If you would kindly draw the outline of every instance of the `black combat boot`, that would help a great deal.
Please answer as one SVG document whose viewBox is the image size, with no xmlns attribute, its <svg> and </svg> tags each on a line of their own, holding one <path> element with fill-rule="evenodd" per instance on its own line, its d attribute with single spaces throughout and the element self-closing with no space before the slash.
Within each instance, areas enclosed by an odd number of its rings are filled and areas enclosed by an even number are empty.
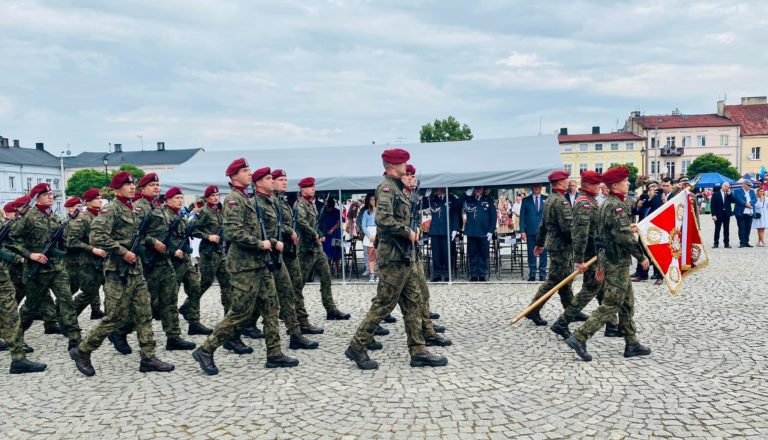
<svg viewBox="0 0 768 440">
<path fill-rule="evenodd" d="M 27 354 L 32 353 L 34 352 L 34 348 L 26 344 L 24 344 L 23 347 L 24 352 Z"/>
<path fill-rule="evenodd" d="M 209 353 L 199 346 L 192 354 L 193 359 L 198 362 L 202 371 L 208 375 L 216 375 L 219 371 L 217 367 L 214 362 L 214 357 L 213 353 Z"/>
<path fill-rule="evenodd" d="M 0 351 L 4 351 L 8 349 L 8 344 L 2 339 L 0 339 Z"/>
<path fill-rule="evenodd" d="M 268 357 L 266 363 L 266 368 L 288 368 L 295 367 L 299 365 L 299 360 L 294 358 L 289 357 L 282 354 L 281 355 Z"/>
<path fill-rule="evenodd" d="M 642 345 L 638 342 L 634 342 L 636 343 L 626 344 L 624 352 L 624 357 L 626 358 L 638 356 L 646 356 L 651 354 L 651 349 L 648 347 Z"/>
<path fill-rule="evenodd" d="M 263 332 L 257 327 L 246 327 L 241 333 L 241 335 L 247 337 L 251 339 L 264 339 L 265 337 Z"/>
<path fill-rule="evenodd" d="M 374 335 L 379 336 L 385 336 L 390 334 L 390 331 L 384 328 L 379 325 L 378 324 L 374 331 Z"/>
<path fill-rule="evenodd" d="M 162 361 L 154 355 L 147 357 L 143 356 L 141 357 L 139 371 L 143 373 L 148 372 L 172 372 L 176 367 L 172 364 Z"/>
<path fill-rule="evenodd" d="M 68 343 L 68 350 L 74 347 L 79 345 L 81 341 L 79 340 L 69 340 Z"/>
<path fill-rule="evenodd" d="M 174 336 L 168 336 L 166 344 L 166 350 L 170 351 L 173 350 L 193 350 L 197 345 L 193 342 L 184 340 L 180 336 L 176 335 Z"/>
<path fill-rule="evenodd" d="M 367 345 L 367 349 L 373 351 L 379 350 L 383 349 L 383 344 L 379 342 L 374 339 L 372 342 Z"/>
<path fill-rule="evenodd" d="M 446 329 L 444 326 L 436 324 L 433 325 L 435 333 L 445 333 Z"/>
<path fill-rule="evenodd" d="M 369 357 L 366 350 L 355 350 L 352 346 L 348 346 L 345 352 L 346 357 L 356 363 L 357 367 L 362 370 L 369 370 L 378 369 L 378 363 Z"/>
<path fill-rule="evenodd" d="M 429 314 L 429 318 L 432 320 L 436 320 L 440 318 L 440 314 L 436 312 L 430 311 Z"/>
<path fill-rule="evenodd" d="M 44 334 L 59 334 L 63 335 L 65 334 L 63 330 L 58 323 L 54 321 L 55 322 L 47 323 L 44 326 Z"/>
<path fill-rule="evenodd" d="M 213 333 L 213 330 L 203 325 L 199 322 L 195 321 L 196 322 L 189 322 L 188 335 L 209 335 Z"/>
<path fill-rule="evenodd" d="M 225 349 L 233 352 L 239 355 L 250 354 L 254 351 L 252 347 L 248 346 L 243 342 L 241 338 L 237 337 L 234 337 L 224 343 L 223 346 Z"/>
<path fill-rule="evenodd" d="M 618 324 L 607 323 L 605 327 L 604 336 L 607 337 L 622 337 L 623 335 L 622 331 L 620 329 Z"/>
<path fill-rule="evenodd" d="M 424 338 L 427 346 L 437 346 L 444 347 L 452 345 L 452 341 L 445 337 L 438 334 L 433 335 L 435 336 L 429 336 Z"/>
<path fill-rule="evenodd" d="M 397 322 L 397 319 L 390 314 L 388 314 L 383 318 L 383 322 L 388 323 L 393 323 Z"/>
<path fill-rule="evenodd" d="M 584 343 L 575 338 L 575 336 L 572 336 L 564 341 L 566 344 L 575 351 L 580 358 L 585 361 L 591 361 L 592 357 L 587 351 L 586 343 Z"/>
<path fill-rule="evenodd" d="M 19 374 L 39 372 L 43 372 L 47 367 L 47 365 L 43 363 L 31 361 L 27 359 L 20 360 L 12 360 L 10 367 L 10 374 Z"/>
<path fill-rule="evenodd" d="M 179 313 L 186 321 L 189 321 L 189 318 L 187 304 L 185 303 L 177 309 Z"/>
<path fill-rule="evenodd" d="M 324 329 L 319 327 L 314 326 L 308 322 L 307 322 L 300 325 L 300 329 L 303 335 L 304 334 L 308 334 L 313 335 L 322 334 L 324 333 Z"/>
<path fill-rule="evenodd" d="M 328 311 L 327 314 L 326 319 L 329 320 L 349 320 L 351 316 L 350 314 L 342 312 L 337 309 L 333 309 L 335 310 Z"/>
<path fill-rule="evenodd" d="M 99 320 L 105 317 L 105 315 L 103 311 L 98 307 L 91 306 L 91 310 L 90 319 L 93 320 Z"/>
<path fill-rule="evenodd" d="M 569 339 L 572 335 L 568 327 L 568 323 L 562 318 L 560 318 L 550 327 L 551 331 L 560 336 L 564 339 Z"/>
<path fill-rule="evenodd" d="M 535 309 L 526 315 L 526 318 L 532 321 L 537 326 L 545 326 L 549 323 L 548 322 L 542 318 L 539 312 L 539 309 Z"/>
<path fill-rule="evenodd" d="M 132 353 L 132 349 L 127 342 L 127 335 L 117 332 L 113 332 L 108 335 L 108 339 L 113 345 L 115 349 L 123 355 L 127 355 Z"/>
<path fill-rule="evenodd" d="M 410 367 L 423 367 L 427 366 L 434 367 L 438 367 L 447 365 L 448 361 L 446 357 L 432 354 L 425 350 L 425 351 L 417 353 L 411 356 L 410 363 Z"/>
<path fill-rule="evenodd" d="M 91 363 L 91 352 L 85 352 L 79 349 L 79 345 L 69 350 L 69 355 L 74 361 L 78 370 L 83 374 L 87 376 L 94 376 L 96 373 L 94 368 Z"/>
<path fill-rule="evenodd" d="M 297 335 L 291 335 L 290 337 L 289 348 L 294 350 L 299 349 L 307 349 L 311 350 L 319 347 L 319 342 L 311 341 L 300 334 Z"/>
<path fill-rule="evenodd" d="M 573 319 L 574 322 L 582 322 L 587 321 L 587 320 L 589 317 L 590 316 L 582 312 L 579 312 Z"/>
</svg>

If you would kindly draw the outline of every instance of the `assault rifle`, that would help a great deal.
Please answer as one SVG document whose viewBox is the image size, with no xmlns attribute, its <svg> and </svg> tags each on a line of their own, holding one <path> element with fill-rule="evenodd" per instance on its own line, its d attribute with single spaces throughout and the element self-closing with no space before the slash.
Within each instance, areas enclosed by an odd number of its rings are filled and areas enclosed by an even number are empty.
<svg viewBox="0 0 768 440">
<path fill-rule="evenodd" d="M 190 240 L 197 226 L 197 221 L 199 218 L 199 214 L 194 214 L 192 220 L 190 220 L 185 229 L 184 235 L 180 242 L 176 243 L 171 243 L 168 249 L 168 253 L 171 257 L 177 250 L 181 249 L 183 252 L 191 255 L 193 251 L 190 244 Z M 177 259 L 173 258 L 172 261 L 176 262 Z"/>
<path fill-rule="evenodd" d="M 168 228 L 165 232 L 161 237 L 159 241 L 165 245 L 167 249 L 170 248 L 172 234 L 175 232 L 184 217 L 184 214 L 181 210 L 171 222 Z M 151 266 L 154 262 L 156 257 L 159 253 L 156 251 L 147 258 L 147 264 Z"/>
<path fill-rule="evenodd" d="M 410 209 L 411 211 L 411 219 L 410 228 L 417 236 L 420 226 L 420 203 L 418 199 L 418 193 L 420 189 L 420 182 L 417 182 L 417 184 L 413 191 L 413 196 Z M 404 253 L 403 254 L 403 258 L 407 265 L 410 265 L 411 261 L 411 255 L 414 250 L 414 244 L 409 240 L 408 244 Z"/>
<path fill-rule="evenodd" d="M 53 257 L 63 257 L 67 252 L 57 249 L 57 245 L 63 242 L 64 229 L 69 222 L 74 217 L 68 215 L 64 222 L 57 228 L 54 231 L 50 236 L 40 253 L 49 259 Z M 42 263 L 35 262 L 36 264 L 32 265 L 27 277 L 30 280 L 37 278 L 41 266 L 50 267 L 50 263 L 40 264 Z"/>
<path fill-rule="evenodd" d="M 0 231 L 0 259 L 1 259 L 9 263 L 14 263 L 17 257 L 16 254 L 2 250 L 2 246 L 8 239 L 15 223 L 25 215 L 31 207 L 35 205 L 37 197 L 35 197 L 26 204 L 17 210 L 17 212 L 14 218 L 5 223 Z"/>
<path fill-rule="evenodd" d="M 297 250 L 295 245 L 291 237 L 285 237 L 284 244 L 285 248 L 285 252 L 291 255 L 295 255 Z M 297 208 L 293 208 L 292 213 L 293 214 L 292 221 L 292 229 L 297 232 L 298 212 Z"/>
<path fill-rule="evenodd" d="M 280 270 L 282 263 L 282 259 L 280 253 L 275 249 L 273 249 L 266 254 L 266 267 L 272 272 L 276 272 Z M 256 200 L 253 200 L 261 230 L 262 240 L 269 240 L 267 233 L 262 209 Z M 254 193 L 256 192 L 254 187 Z"/>
<path fill-rule="evenodd" d="M 146 238 L 147 229 L 148 229 L 150 221 L 150 212 L 146 213 L 139 225 L 138 230 L 131 240 L 131 244 L 128 250 L 132 253 L 137 254 L 142 241 Z M 118 278 L 125 284 L 127 283 L 129 267 L 136 265 L 125 262 L 118 271 Z M 159 198 L 159 195 L 153 198 L 151 205 L 152 208 L 154 208 Z"/>
</svg>

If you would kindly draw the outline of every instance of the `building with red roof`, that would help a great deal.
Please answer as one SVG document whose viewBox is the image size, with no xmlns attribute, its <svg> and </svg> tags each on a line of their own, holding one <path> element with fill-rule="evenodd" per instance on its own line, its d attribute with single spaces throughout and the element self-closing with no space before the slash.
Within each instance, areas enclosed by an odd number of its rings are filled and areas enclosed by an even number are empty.
<svg viewBox="0 0 768 440">
<path fill-rule="evenodd" d="M 762 168 L 768 168 L 768 121 L 768 101 L 766 96 L 760 97 L 750 97 L 742 98 L 740 105 L 729 105 L 721 104 L 722 112 L 726 117 L 740 125 L 741 129 L 741 139 L 740 151 L 741 165 L 739 169 L 741 173 L 759 173 Z"/>
</svg>

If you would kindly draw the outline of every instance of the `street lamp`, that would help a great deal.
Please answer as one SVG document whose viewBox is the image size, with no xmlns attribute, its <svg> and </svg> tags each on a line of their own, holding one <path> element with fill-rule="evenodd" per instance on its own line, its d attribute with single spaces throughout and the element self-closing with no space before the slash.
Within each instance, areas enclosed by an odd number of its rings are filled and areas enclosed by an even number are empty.
<svg viewBox="0 0 768 440">
<path fill-rule="evenodd" d="M 107 170 L 108 162 L 108 155 L 106 154 L 105 153 L 103 157 L 103 161 L 105 172 L 105 186 L 108 186 L 109 184 L 108 169 Z"/>
<path fill-rule="evenodd" d="M 71 151 L 68 143 L 66 150 L 62 150 L 60 153 L 60 180 L 62 187 L 61 191 L 62 193 L 62 200 L 66 200 L 66 195 L 65 191 L 66 187 L 66 183 L 63 159 L 65 152 L 67 156 L 71 155 Z"/>
</svg>

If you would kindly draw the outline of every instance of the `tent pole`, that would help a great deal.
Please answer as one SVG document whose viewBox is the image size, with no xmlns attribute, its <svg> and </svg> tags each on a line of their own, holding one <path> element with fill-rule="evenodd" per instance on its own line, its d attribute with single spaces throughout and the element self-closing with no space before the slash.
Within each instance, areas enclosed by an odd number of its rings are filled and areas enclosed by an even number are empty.
<svg viewBox="0 0 768 440">
<path fill-rule="evenodd" d="M 447 239 L 446 244 L 447 248 L 448 283 L 450 286 L 452 283 L 452 256 L 451 249 L 453 244 L 452 242 L 450 226 L 450 212 L 451 208 L 450 206 L 449 189 L 446 185 L 445 190 L 446 218 L 447 232 Z"/>
<path fill-rule="evenodd" d="M 343 194 L 339 188 L 338 193 L 338 203 L 340 215 L 339 220 L 339 225 L 341 240 L 341 248 L 342 252 L 341 259 L 342 281 L 342 285 L 346 285 L 345 260 L 345 243 L 343 225 L 343 209 L 344 209 L 341 198 Z"/>
</svg>

